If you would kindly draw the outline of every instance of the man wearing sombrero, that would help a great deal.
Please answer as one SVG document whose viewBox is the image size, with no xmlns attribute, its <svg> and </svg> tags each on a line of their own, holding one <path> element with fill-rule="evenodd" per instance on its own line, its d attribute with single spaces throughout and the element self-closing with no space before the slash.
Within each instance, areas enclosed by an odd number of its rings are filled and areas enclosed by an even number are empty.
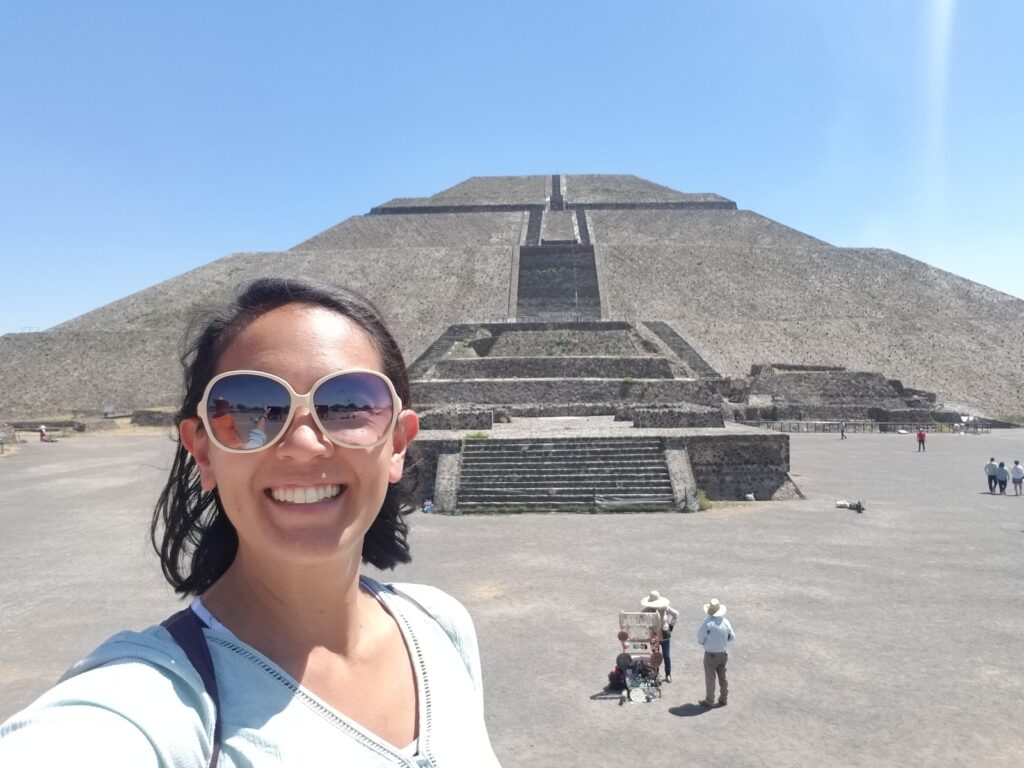
<svg viewBox="0 0 1024 768">
<path fill-rule="evenodd" d="M 706 690 L 705 698 L 699 702 L 703 707 L 714 707 L 716 674 L 719 685 L 719 693 L 718 706 L 726 706 L 728 697 L 728 683 L 726 673 L 726 666 L 728 658 L 727 648 L 729 642 L 736 639 L 730 622 L 724 618 L 726 613 L 726 606 L 717 599 L 713 599 L 702 607 L 706 615 L 698 631 L 698 643 L 705 647 L 704 662 Z"/>
<path fill-rule="evenodd" d="M 670 601 L 655 590 L 650 592 L 648 596 L 640 601 L 641 607 L 646 611 L 655 611 L 659 614 L 661 634 L 660 647 L 665 668 L 665 682 L 671 682 L 671 671 L 670 638 L 675 621 L 679 616 L 679 612 L 670 606 Z"/>
</svg>

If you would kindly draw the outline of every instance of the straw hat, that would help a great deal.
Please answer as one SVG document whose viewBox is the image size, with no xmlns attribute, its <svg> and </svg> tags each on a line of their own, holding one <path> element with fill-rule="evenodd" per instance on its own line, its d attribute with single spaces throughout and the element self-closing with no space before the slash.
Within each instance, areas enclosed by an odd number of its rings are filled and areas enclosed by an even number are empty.
<svg viewBox="0 0 1024 768">
<path fill-rule="evenodd" d="M 707 615 L 716 617 L 723 616 L 726 614 L 727 609 L 725 605 L 720 603 L 719 599 L 712 599 L 708 604 L 704 604 L 703 609 Z"/>
<path fill-rule="evenodd" d="M 642 607 L 655 609 L 667 607 L 669 604 L 669 599 L 662 597 L 658 591 L 651 591 L 648 597 L 641 599 L 640 603 Z"/>
</svg>

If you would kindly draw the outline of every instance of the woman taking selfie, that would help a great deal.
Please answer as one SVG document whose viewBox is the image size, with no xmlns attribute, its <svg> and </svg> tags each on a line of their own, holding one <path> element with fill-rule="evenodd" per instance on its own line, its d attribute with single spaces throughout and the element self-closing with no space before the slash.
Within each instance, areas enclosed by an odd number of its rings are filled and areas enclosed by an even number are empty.
<svg viewBox="0 0 1024 768">
<path fill-rule="evenodd" d="M 304 766 L 497 766 L 485 729 L 476 636 L 466 609 L 442 591 L 420 585 L 384 585 L 360 575 L 361 562 L 385 569 L 410 559 L 403 519 L 407 448 L 419 429 L 403 358 L 377 311 L 366 301 L 345 291 L 289 280 L 264 279 L 248 285 L 235 302 L 207 322 L 185 356 L 185 399 L 177 417 L 180 439 L 169 477 L 155 510 L 151 533 L 166 577 L 179 594 L 193 596 L 191 605 L 161 626 L 116 635 L 65 674 L 60 683 L 0 729 L 0 765 L 49 765 L 73 755 L 75 764 L 131 766 Z"/>
</svg>

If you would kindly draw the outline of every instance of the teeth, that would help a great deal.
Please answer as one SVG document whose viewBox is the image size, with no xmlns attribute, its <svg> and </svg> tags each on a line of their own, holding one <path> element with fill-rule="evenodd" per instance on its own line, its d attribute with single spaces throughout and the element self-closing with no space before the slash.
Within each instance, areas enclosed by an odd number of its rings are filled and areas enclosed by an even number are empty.
<svg viewBox="0 0 1024 768">
<path fill-rule="evenodd" d="M 341 492 L 341 485 L 326 485 L 324 486 L 298 487 L 270 488 L 270 495 L 275 501 L 299 504 L 309 504 L 338 496 Z"/>
</svg>

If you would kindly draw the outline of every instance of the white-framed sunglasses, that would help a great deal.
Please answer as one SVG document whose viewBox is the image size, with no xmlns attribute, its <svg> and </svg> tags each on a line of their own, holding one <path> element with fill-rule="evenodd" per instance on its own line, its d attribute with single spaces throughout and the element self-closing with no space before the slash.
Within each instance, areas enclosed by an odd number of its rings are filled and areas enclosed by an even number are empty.
<svg viewBox="0 0 1024 768">
<path fill-rule="evenodd" d="M 353 448 L 372 448 L 385 441 L 394 429 L 402 404 L 389 378 L 376 370 L 352 369 L 331 373 L 318 380 L 306 394 L 298 394 L 286 380 L 265 372 L 250 370 L 229 371 L 216 375 L 206 387 L 197 414 L 214 443 L 228 452 L 249 453 L 265 449 L 276 443 L 287 430 L 298 408 L 305 406 L 325 436 L 339 446 Z"/>
</svg>

